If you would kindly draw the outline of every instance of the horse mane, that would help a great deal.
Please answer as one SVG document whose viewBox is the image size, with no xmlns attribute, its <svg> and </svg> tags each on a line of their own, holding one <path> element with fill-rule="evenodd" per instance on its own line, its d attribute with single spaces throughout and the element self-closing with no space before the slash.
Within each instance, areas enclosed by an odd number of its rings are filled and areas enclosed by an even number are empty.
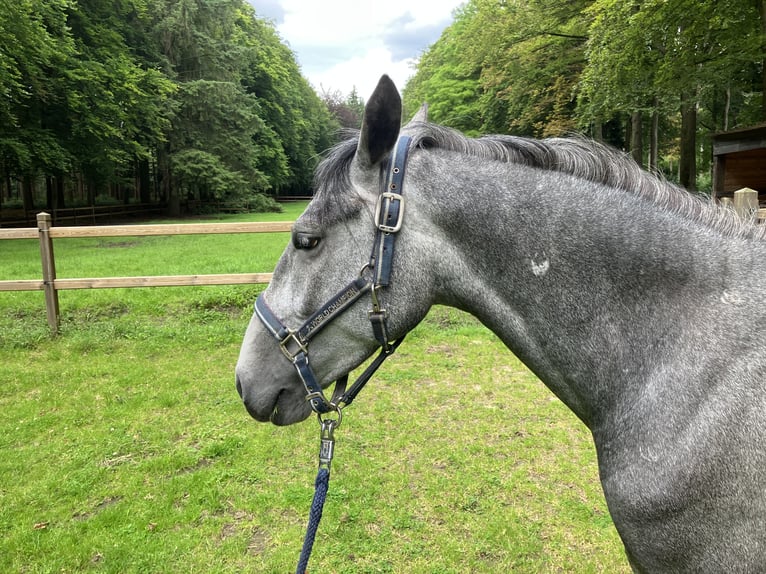
<svg viewBox="0 0 766 574">
<path fill-rule="evenodd" d="M 673 214 L 699 223 L 725 235 L 748 238 L 766 239 L 766 227 L 752 224 L 739 217 L 730 209 L 720 207 L 708 198 L 692 194 L 657 175 L 644 170 L 627 154 L 605 145 L 581 136 L 562 138 L 535 139 L 508 135 L 489 135 L 472 139 L 451 128 L 429 123 L 411 123 L 405 129 L 412 137 L 412 147 L 424 150 L 439 149 L 463 154 L 487 160 L 523 165 L 539 169 L 564 173 L 578 178 L 633 194 Z M 316 171 L 315 188 L 320 196 L 337 189 L 348 190 L 351 186 L 349 172 L 359 138 L 357 131 L 355 135 L 333 147 Z M 344 198 L 335 197 L 332 203 L 340 203 L 344 213 L 348 215 L 357 211 L 359 202 L 346 194 Z"/>
</svg>

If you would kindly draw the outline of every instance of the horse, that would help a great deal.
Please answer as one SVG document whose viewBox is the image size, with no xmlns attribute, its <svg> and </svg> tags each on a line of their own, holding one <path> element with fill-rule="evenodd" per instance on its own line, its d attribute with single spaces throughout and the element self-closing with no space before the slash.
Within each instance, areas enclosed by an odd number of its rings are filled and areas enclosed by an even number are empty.
<svg viewBox="0 0 766 574">
<path fill-rule="evenodd" d="M 437 304 L 456 307 L 477 317 L 583 421 L 593 436 L 604 497 L 633 572 L 766 572 L 766 282 L 765 229 L 649 173 L 618 150 L 578 136 L 540 140 L 510 136 L 465 137 L 457 131 L 428 122 L 424 109 L 402 128 L 402 102 L 394 83 L 383 75 L 366 105 L 359 133 L 330 150 L 315 172 L 315 197 L 294 224 L 291 238 L 246 330 L 236 368 L 236 387 L 251 417 L 283 426 L 306 419 L 313 411 L 332 413 L 340 402 L 325 399 L 321 391 L 352 371 L 388 342 L 401 340 Z"/>
</svg>

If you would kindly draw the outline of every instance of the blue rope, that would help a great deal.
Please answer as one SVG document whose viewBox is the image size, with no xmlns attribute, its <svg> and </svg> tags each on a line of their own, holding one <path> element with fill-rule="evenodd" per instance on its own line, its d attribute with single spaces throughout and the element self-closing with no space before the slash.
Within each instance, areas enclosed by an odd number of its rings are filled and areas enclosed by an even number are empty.
<svg viewBox="0 0 766 574">
<path fill-rule="evenodd" d="M 329 485 L 329 477 L 330 473 L 328 468 L 320 468 L 315 481 L 315 491 L 309 515 L 309 520 L 305 537 L 298 565 L 296 570 L 296 574 L 306 574 L 307 567 L 318 527 L 321 519 L 324 505 Z"/>
</svg>

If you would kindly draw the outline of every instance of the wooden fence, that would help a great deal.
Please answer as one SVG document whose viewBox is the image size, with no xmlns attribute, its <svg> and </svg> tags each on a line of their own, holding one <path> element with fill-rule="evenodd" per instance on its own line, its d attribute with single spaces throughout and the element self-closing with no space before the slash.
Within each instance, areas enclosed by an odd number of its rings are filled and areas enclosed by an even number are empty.
<svg viewBox="0 0 766 574">
<path fill-rule="evenodd" d="M 253 273 L 198 275 L 154 276 L 56 279 L 53 239 L 64 238 L 139 236 L 248 233 L 267 232 L 289 232 L 292 222 L 262 222 L 140 225 L 69 227 L 55 227 L 51 225 L 51 214 L 41 212 L 37 217 L 37 228 L 22 228 L 0 229 L 0 239 L 39 239 L 43 279 L 0 280 L 0 291 L 16 291 L 41 290 L 45 292 L 46 312 L 49 325 L 54 334 L 58 331 L 60 314 L 57 291 L 71 289 L 149 287 L 170 286 L 250 284 L 269 283 L 272 273 Z"/>
</svg>

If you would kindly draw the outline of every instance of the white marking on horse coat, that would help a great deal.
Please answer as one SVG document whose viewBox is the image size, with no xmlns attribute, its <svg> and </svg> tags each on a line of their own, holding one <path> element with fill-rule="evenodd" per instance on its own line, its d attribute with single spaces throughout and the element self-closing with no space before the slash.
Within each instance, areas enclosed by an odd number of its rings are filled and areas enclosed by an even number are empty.
<svg viewBox="0 0 766 574">
<path fill-rule="evenodd" d="M 736 306 L 744 304 L 744 298 L 740 294 L 736 292 L 724 291 L 720 299 L 722 303 Z"/>
<path fill-rule="evenodd" d="M 531 259 L 531 266 L 532 272 L 535 276 L 540 277 L 545 275 L 549 269 L 550 265 L 549 261 L 547 258 L 538 263 L 533 259 Z"/>
</svg>

